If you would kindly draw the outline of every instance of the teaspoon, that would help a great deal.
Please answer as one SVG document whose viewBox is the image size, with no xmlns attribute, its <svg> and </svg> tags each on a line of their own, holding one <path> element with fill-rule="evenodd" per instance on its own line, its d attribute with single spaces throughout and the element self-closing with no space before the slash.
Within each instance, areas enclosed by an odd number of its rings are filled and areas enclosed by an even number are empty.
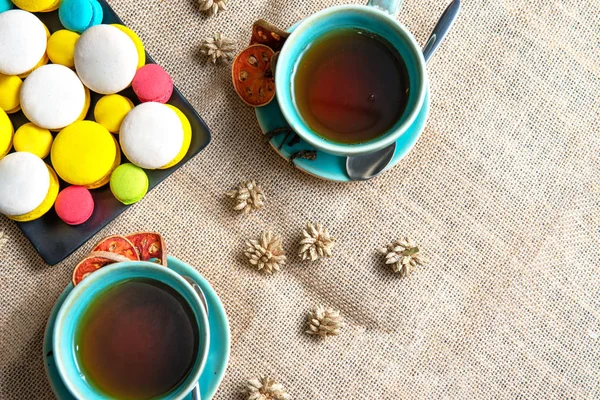
<svg viewBox="0 0 600 400">
<path fill-rule="evenodd" d="M 384 171 L 391 161 L 395 153 L 396 147 L 396 142 L 382 149 L 372 153 L 351 157 L 347 157 L 346 166 L 346 171 L 351 180 L 357 181 L 370 179 L 378 175 Z M 460 9 L 460 0 L 453 0 L 446 9 L 438 21 L 423 49 L 424 60 L 427 62 L 437 49 L 449 30 L 456 18 Z"/>
</svg>

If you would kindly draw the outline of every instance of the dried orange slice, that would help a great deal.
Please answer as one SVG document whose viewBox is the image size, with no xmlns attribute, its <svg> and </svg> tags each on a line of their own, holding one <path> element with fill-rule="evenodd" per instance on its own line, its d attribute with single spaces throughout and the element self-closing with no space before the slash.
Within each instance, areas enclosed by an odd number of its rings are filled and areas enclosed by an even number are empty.
<svg viewBox="0 0 600 400">
<path fill-rule="evenodd" d="M 249 105 L 255 107 L 263 106 L 271 102 L 275 95 L 275 89 L 274 74 L 271 68 L 271 61 L 275 51 L 269 47 L 262 44 L 254 44 L 243 50 L 236 58 L 233 63 L 232 72 L 232 78 L 234 87 L 237 93 L 244 102 Z"/>
<path fill-rule="evenodd" d="M 92 252 L 102 251 L 109 252 L 121 255 L 131 260 L 136 261 L 140 259 L 135 246 L 125 237 L 120 235 L 114 235 L 105 238 L 101 241 L 93 248 Z"/>
<path fill-rule="evenodd" d="M 272 24 L 262 19 L 260 19 L 253 24 L 252 35 L 250 43 L 251 45 L 256 44 L 263 44 L 271 48 L 276 52 L 281 50 L 286 40 L 289 36 L 289 33 L 276 27 Z"/>
<path fill-rule="evenodd" d="M 73 272 L 72 279 L 73 284 L 77 285 L 85 278 L 92 273 L 109 264 L 120 262 L 127 262 L 132 260 L 124 256 L 114 253 L 102 251 L 93 252 L 89 255 L 76 266 Z"/>
<path fill-rule="evenodd" d="M 152 232 L 140 232 L 128 235 L 125 237 L 135 246 L 142 261 L 149 261 L 158 263 L 165 266 L 167 265 L 167 261 L 166 246 L 164 240 L 160 234 Z"/>
</svg>

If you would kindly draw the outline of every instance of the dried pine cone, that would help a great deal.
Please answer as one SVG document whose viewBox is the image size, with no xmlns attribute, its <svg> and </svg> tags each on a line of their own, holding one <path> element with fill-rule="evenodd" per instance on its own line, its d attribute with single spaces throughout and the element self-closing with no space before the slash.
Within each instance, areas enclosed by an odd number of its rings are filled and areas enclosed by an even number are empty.
<svg viewBox="0 0 600 400">
<path fill-rule="evenodd" d="M 329 234 L 327 229 L 320 224 L 313 224 L 309 222 L 306 226 L 306 228 L 303 232 L 303 238 L 300 243 L 299 255 L 305 260 L 309 257 L 311 261 L 314 261 L 321 257 L 331 257 L 331 250 L 335 243 L 333 238 Z"/>
<path fill-rule="evenodd" d="M 283 385 L 277 383 L 272 379 L 267 376 L 263 376 L 257 379 L 252 379 L 248 381 L 243 394 L 248 395 L 247 400 L 289 400 L 290 396 Z"/>
<path fill-rule="evenodd" d="M 233 58 L 235 49 L 234 48 L 234 41 L 224 38 L 221 33 L 215 33 L 213 37 L 204 39 L 202 42 L 200 50 L 202 54 L 206 54 L 210 58 L 213 63 L 215 63 L 219 60 L 227 61 Z"/>
<path fill-rule="evenodd" d="M 252 180 L 241 182 L 238 187 L 227 192 L 228 197 L 235 199 L 236 203 L 234 207 L 235 210 L 242 211 L 246 213 L 263 208 L 264 204 L 265 196 L 260 186 Z"/>
<path fill-rule="evenodd" d="M 394 272 L 399 273 L 403 277 L 408 276 L 414 269 L 418 265 L 423 265 L 425 260 L 420 253 L 420 251 L 415 242 L 405 238 L 392 243 L 381 249 L 380 252 L 386 256 L 386 264 L 390 264 Z"/>
<path fill-rule="evenodd" d="M 246 249 L 244 253 L 252 265 L 256 266 L 258 270 L 272 275 L 273 271 L 279 271 L 281 266 L 285 265 L 286 259 L 285 253 L 282 247 L 282 236 L 276 235 L 269 231 L 266 231 L 261 233 L 259 240 L 250 240 L 246 241 Z"/>
<path fill-rule="evenodd" d="M 305 332 L 312 335 L 318 335 L 324 338 L 331 335 L 338 335 L 339 331 L 342 326 L 341 316 L 339 311 L 336 311 L 330 308 L 326 308 L 320 305 L 309 312 L 308 319 L 308 330 Z"/>
<path fill-rule="evenodd" d="M 0 248 L 2 248 L 8 242 L 9 238 L 3 231 L 0 231 Z"/>
<path fill-rule="evenodd" d="M 226 7 L 227 0 L 197 0 L 201 11 L 207 11 L 210 16 L 216 15 L 219 11 L 228 9 Z"/>
</svg>

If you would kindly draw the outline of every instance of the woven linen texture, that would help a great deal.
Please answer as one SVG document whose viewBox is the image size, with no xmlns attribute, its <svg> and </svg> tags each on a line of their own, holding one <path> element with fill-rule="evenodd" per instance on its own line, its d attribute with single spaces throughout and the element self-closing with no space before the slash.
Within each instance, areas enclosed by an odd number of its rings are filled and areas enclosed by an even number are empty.
<svg viewBox="0 0 600 400">
<path fill-rule="evenodd" d="M 215 399 L 236 400 L 247 378 L 267 373 L 287 387 L 294 399 L 600 399 L 600 214 L 600 46 L 600 0 L 468 0 L 446 41 L 428 64 L 431 93 L 431 110 L 426 129 L 414 149 L 394 169 L 371 181 L 347 184 L 325 182 L 293 169 L 264 142 L 253 111 L 238 99 L 231 86 L 230 67 L 208 64 L 199 52 L 200 40 L 217 32 L 236 40 L 239 51 L 248 43 L 252 21 L 261 17 L 285 28 L 326 6 L 361 2 L 348 0 L 229 0 L 228 10 L 211 19 L 198 11 L 194 0 L 113 0 L 109 2 L 126 23 L 140 35 L 152 56 L 173 76 L 175 83 L 212 128 L 213 140 L 207 149 L 181 168 L 64 262 L 52 267 L 45 264 L 13 223 L 0 216 L 0 227 L 10 238 L 0 258 L 0 399 L 53 399 L 43 366 L 42 339 L 47 317 L 55 300 L 68 283 L 74 266 L 99 238 L 111 234 L 153 229 L 165 235 L 171 254 L 195 266 L 210 281 L 222 299 L 231 323 L 232 344 L 230 365 Z M 244 263 L 243 241 L 269 228 L 283 235 L 290 262 L 280 273 L 266 278 Z M 430 262 L 407 279 L 399 279 L 383 263 L 376 249 L 405 234 L 419 243 Z M 313 264 L 301 261 L 295 254 L 306 221 L 325 223 L 338 242 L 332 258 Z M 423 45 L 449 0 L 405 0 L 399 19 Z M 341 310 L 347 325 L 340 336 L 321 342 L 303 333 L 306 311 L 318 303 Z M 237 215 L 224 193 L 246 179 L 255 179 L 266 190 L 266 208 L 252 215 Z"/>
</svg>

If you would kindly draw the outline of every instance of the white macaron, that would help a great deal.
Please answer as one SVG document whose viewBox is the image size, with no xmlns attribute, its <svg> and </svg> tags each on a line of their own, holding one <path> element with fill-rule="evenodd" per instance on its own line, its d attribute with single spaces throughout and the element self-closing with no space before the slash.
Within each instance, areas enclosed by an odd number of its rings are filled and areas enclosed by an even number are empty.
<svg viewBox="0 0 600 400">
<path fill-rule="evenodd" d="M 0 213 L 10 216 L 17 216 L 29 213 L 37 208 L 43 202 L 47 195 L 51 184 L 50 177 L 47 166 L 42 159 L 31 153 L 25 152 L 16 152 L 8 155 L 0 160 Z"/>
<path fill-rule="evenodd" d="M 35 67 L 40 61 L 46 52 L 47 42 L 47 32 L 45 27 L 38 17 L 31 13 L 21 10 L 16 9 L 0 13 L 0 73 L 7 75 L 18 75 L 26 73 Z"/>
<path fill-rule="evenodd" d="M 20 94 L 21 108 L 26 117 L 36 125 L 43 128 L 56 130 L 61 129 L 75 122 L 83 112 L 86 100 L 85 88 L 75 73 L 67 67 L 56 64 L 50 64 L 38 68 L 31 73 L 23 83 Z"/>
<path fill-rule="evenodd" d="M 77 42 L 75 50 L 74 61 L 76 70 L 83 83 L 92 91 L 103 94 L 111 94 L 116 93 L 128 87 L 131 83 L 136 73 L 138 62 L 138 54 L 135 44 L 124 32 L 110 25 L 97 25 L 86 30 L 81 36 Z"/>
<path fill-rule="evenodd" d="M 142 168 L 151 169 L 156 169 L 164 166 L 173 160 L 178 154 L 183 144 L 184 136 L 183 126 L 180 119 L 174 111 L 162 103 L 149 102 L 140 104 L 127 114 L 121 125 L 119 136 L 122 149 L 127 158 L 134 164 Z"/>
</svg>

